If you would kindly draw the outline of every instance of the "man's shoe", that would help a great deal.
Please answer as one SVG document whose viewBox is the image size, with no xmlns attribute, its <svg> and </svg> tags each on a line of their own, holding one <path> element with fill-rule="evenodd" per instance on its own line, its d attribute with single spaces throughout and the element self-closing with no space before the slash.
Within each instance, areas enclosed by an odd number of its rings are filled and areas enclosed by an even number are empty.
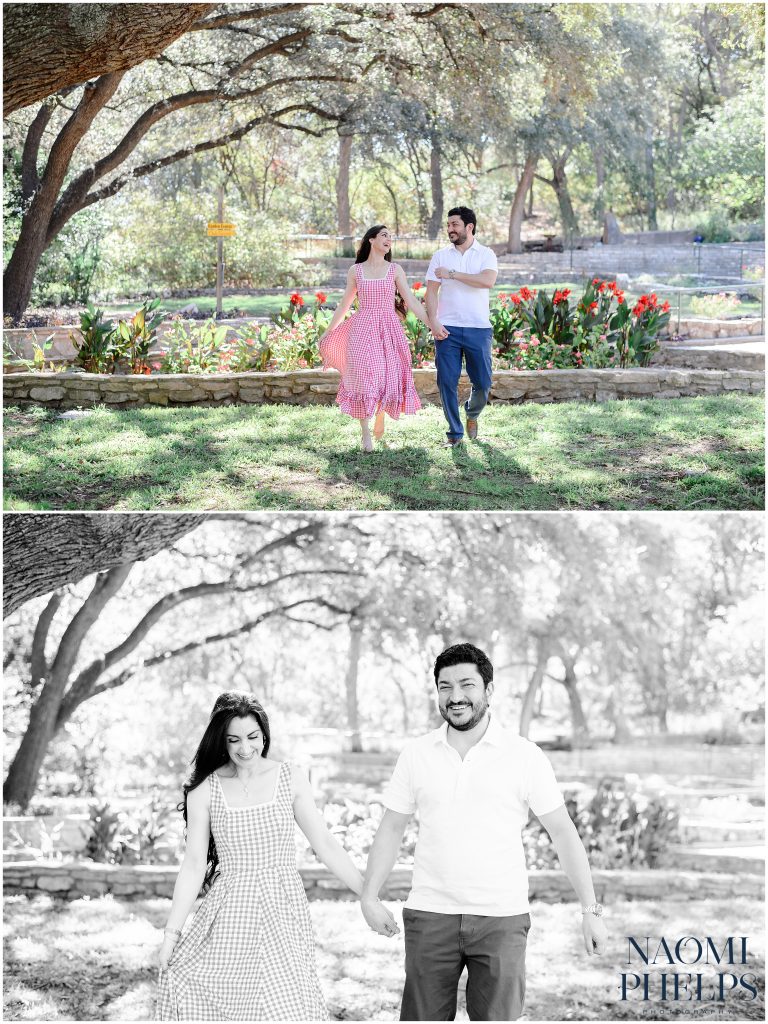
<svg viewBox="0 0 768 1024">
<path fill-rule="evenodd" d="M 441 446 L 446 447 L 455 447 L 463 442 L 463 437 L 456 438 L 454 437 L 447 437 Z"/>
<path fill-rule="evenodd" d="M 478 433 L 478 420 L 476 419 L 467 418 L 466 423 L 467 435 L 470 440 L 476 440 Z"/>
</svg>

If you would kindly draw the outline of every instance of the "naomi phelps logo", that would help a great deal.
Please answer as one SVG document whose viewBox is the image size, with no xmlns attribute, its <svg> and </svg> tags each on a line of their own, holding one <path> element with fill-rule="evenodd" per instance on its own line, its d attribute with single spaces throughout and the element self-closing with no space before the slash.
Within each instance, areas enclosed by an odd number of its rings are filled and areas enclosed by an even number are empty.
<svg viewBox="0 0 768 1024">
<path fill-rule="evenodd" d="M 705 1007 L 716 1011 L 716 1004 L 723 1004 L 730 1000 L 742 1002 L 755 1000 L 758 996 L 758 978 L 755 973 L 745 970 L 749 963 L 746 937 L 729 937 L 722 942 L 709 937 L 685 936 L 676 940 L 647 937 L 628 937 L 627 970 L 621 974 L 619 987 L 622 1001 L 644 1004 L 677 1004 L 677 1010 L 682 1009 L 680 1003 L 690 1003 L 690 1013 L 702 1013 Z"/>
</svg>

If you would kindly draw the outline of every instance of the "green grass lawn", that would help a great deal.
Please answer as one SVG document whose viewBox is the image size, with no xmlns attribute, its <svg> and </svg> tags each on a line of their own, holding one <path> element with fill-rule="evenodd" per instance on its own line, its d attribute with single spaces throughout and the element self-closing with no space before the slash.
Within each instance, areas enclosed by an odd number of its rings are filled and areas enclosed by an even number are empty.
<svg viewBox="0 0 768 1024">
<path fill-rule="evenodd" d="M 152 407 L 117 412 L 101 406 L 70 419 L 37 408 L 5 410 L 5 505 L 9 510 L 181 510 L 334 509 L 457 510 L 642 509 L 647 510 L 762 509 L 764 495 L 763 396 L 726 395 L 692 399 L 490 406 L 480 419 L 480 440 L 450 449 L 441 446 L 446 425 L 440 409 L 431 405 L 415 416 L 388 423 L 388 447 L 367 455 L 359 449 L 359 425 L 332 407 L 257 406 L 175 409 Z"/>
<path fill-rule="evenodd" d="M 226 296 L 223 301 L 224 316 L 233 310 L 244 310 L 248 316 L 268 317 L 277 313 L 288 304 L 289 295 L 296 289 L 303 296 L 307 305 L 312 305 L 317 288 L 285 288 L 268 295 L 243 294 Z M 194 298 L 169 298 L 162 301 L 161 308 L 171 314 L 193 303 L 202 312 L 213 314 L 215 307 L 215 296 L 202 296 Z M 583 283 L 571 280 L 544 284 L 533 282 L 528 287 L 543 289 L 551 296 L 555 289 L 570 288 L 578 299 Z M 760 316 L 759 298 L 753 300 L 743 300 L 738 308 L 722 314 L 727 318 L 734 316 Z M 110 316 L 132 313 L 139 307 L 140 299 L 129 302 L 106 304 Z M 668 299 L 672 307 L 673 317 L 677 316 L 677 296 L 661 288 L 656 290 L 660 301 Z M 683 294 L 681 300 L 681 316 L 702 316 L 691 311 L 691 295 Z M 342 295 L 341 290 L 323 290 L 329 306 L 336 306 Z M 520 286 L 499 285 L 491 290 L 491 297 L 495 298 L 499 292 L 509 293 L 518 290 Z M 635 301 L 642 291 L 630 288 L 626 293 L 629 301 Z M 746 293 L 749 289 L 749 282 L 744 282 L 741 290 Z M 753 288 L 753 294 L 757 296 L 759 292 Z"/>
<path fill-rule="evenodd" d="M 608 919 L 609 943 L 605 955 L 588 959 L 581 944 L 580 917 L 576 904 L 534 904 L 528 942 L 526 1020 L 691 1020 L 694 1009 L 706 1019 L 764 1020 L 764 986 L 763 905 L 748 899 L 678 901 L 665 897 L 662 902 L 613 901 Z M 109 897 L 62 902 L 45 896 L 31 898 L 21 896 L 5 898 L 4 1015 L 6 1020 L 154 1020 L 155 958 L 170 905 L 168 899 L 127 902 Z M 332 1020 L 397 1020 L 403 977 L 403 935 L 388 940 L 367 929 L 356 903 L 321 901 L 310 904 L 316 940 L 318 971 Z M 675 942 L 682 936 L 713 936 L 721 947 L 727 936 L 748 936 L 749 965 L 720 968 L 757 975 L 760 996 L 752 1002 L 733 998 L 722 1004 L 620 1002 L 620 974 L 627 969 L 627 935 L 661 937 Z M 705 994 L 718 970 L 713 966 L 677 968 L 705 975 Z M 468 1020 L 462 992 L 457 1020 Z M 402 905 L 390 904 L 399 918 Z"/>
</svg>

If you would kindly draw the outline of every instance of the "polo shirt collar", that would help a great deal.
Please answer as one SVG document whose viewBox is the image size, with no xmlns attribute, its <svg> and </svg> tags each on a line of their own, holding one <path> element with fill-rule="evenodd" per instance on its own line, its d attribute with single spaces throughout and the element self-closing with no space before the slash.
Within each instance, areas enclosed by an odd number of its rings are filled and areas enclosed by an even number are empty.
<svg viewBox="0 0 768 1024">
<path fill-rule="evenodd" d="M 503 744 L 503 729 L 491 713 L 490 720 L 485 733 L 475 746 L 486 743 L 496 746 Z M 444 721 L 442 725 L 432 734 L 434 743 L 449 746 L 447 739 L 448 723 Z"/>
<path fill-rule="evenodd" d="M 476 238 L 473 238 L 472 245 L 467 249 L 462 254 L 454 244 L 452 247 L 454 252 L 458 253 L 460 256 L 465 255 L 470 252 L 474 249 L 479 249 L 479 245 Z"/>
</svg>

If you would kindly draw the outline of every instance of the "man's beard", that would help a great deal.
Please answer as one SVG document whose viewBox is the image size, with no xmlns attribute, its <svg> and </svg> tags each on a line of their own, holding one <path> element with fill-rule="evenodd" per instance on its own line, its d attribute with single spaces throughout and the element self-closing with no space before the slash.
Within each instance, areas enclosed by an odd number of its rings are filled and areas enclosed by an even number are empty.
<svg viewBox="0 0 768 1024">
<path fill-rule="evenodd" d="M 465 243 L 467 239 L 467 232 L 466 230 L 462 233 L 458 233 L 458 237 L 454 239 L 449 236 L 449 240 L 455 245 L 461 245 Z"/>
<path fill-rule="evenodd" d="M 482 701 L 472 705 L 472 712 L 469 717 L 463 720 L 458 723 L 450 717 L 450 709 L 441 707 L 439 709 L 442 716 L 448 723 L 450 727 L 460 731 L 467 731 L 475 727 L 482 719 L 486 713 L 489 707 L 489 702 L 484 694 Z"/>
</svg>

